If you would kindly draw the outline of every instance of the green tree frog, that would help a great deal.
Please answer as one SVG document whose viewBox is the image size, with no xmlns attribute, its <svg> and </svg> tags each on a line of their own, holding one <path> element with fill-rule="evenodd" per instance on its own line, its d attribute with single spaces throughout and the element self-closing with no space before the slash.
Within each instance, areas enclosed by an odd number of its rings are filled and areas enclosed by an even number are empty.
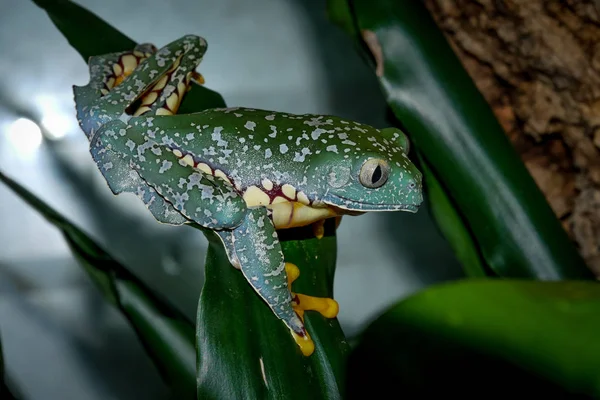
<svg viewBox="0 0 600 400">
<path fill-rule="evenodd" d="M 378 211 L 416 211 L 422 202 L 422 176 L 407 156 L 408 138 L 396 128 L 377 129 L 357 122 L 326 115 L 303 115 L 237 107 L 206 110 L 190 114 L 175 114 L 192 80 L 203 82 L 202 76 L 195 71 L 207 48 L 206 40 L 189 34 L 158 50 L 149 44 L 138 45 L 135 50 L 92 57 L 89 62 L 90 81 L 87 85 L 73 88 L 79 124 L 89 139 L 92 156 L 114 194 L 129 192 L 138 195 L 159 222 L 176 225 L 193 224 L 215 231 L 222 241 L 230 263 L 241 272 L 250 285 L 290 330 L 303 353 L 308 356 L 314 351 L 314 345 L 303 323 L 304 310 L 315 310 L 330 318 L 337 316 L 338 304 L 332 299 L 311 297 L 291 292 L 290 285 L 299 273 L 295 265 L 285 262 L 276 230 L 315 224 L 317 236 L 322 236 L 322 223 L 325 219 Z"/>
</svg>

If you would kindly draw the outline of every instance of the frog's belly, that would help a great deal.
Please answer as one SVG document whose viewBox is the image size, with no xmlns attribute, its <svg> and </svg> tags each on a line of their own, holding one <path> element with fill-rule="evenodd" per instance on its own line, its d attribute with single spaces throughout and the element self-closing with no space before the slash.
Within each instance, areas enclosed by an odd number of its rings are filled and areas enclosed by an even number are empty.
<svg viewBox="0 0 600 400">
<path fill-rule="evenodd" d="M 340 215 L 331 207 L 315 208 L 308 206 L 298 202 L 280 202 L 282 203 L 271 204 L 266 207 L 273 211 L 272 219 L 276 229 L 282 229 L 305 226 L 321 220 L 322 220 Z"/>
</svg>

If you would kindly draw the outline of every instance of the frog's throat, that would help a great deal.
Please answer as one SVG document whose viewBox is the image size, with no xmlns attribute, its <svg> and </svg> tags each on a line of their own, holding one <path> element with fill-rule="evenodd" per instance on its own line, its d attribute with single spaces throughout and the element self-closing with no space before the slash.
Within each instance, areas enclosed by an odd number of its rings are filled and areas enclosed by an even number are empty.
<svg viewBox="0 0 600 400">
<path fill-rule="evenodd" d="M 338 212 L 335 208 L 331 207 L 316 208 L 297 202 L 283 202 L 267 206 L 272 212 L 271 218 L 274 224 L 276 229 L 285 229 L 310 225 L 315 222 L 338 216 Z"/>
<path fill-rule="evenodd" d="M 418 203 L 410 204 L 409 203 L 403 204 L 380 204 L 363 202 L 359 203 L 343 197 L 334 195 L 329 195 L 331 199 L 323 199 L 323 202 L 329 206 L 342 210 L 344 214 L 354 213 L 375 212 L 404 211 L 413 213 L 417 212 L 422 201 L 422 195 L 420 200 Z"/>
</svg>

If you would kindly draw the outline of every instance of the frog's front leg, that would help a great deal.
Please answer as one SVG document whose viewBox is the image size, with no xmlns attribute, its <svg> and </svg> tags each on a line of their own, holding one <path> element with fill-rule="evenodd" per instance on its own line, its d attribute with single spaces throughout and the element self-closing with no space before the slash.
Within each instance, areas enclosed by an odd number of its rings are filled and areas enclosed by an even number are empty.
<svg viewBox="0 0 600 400">
<path fill-rule="evenodd" d="M 302 317 L 305 310 L 317 310 L 330 319 L 337 315 L 337 303 L 331 299 L 292 294 L 289 285 L 299 274 L 294 274 L 289 282 L 286 265 L 290 268 L 290 264 L 285 262 L 284 258 L 275 228 L 266 208 L 262 207 L 249 208 L 244 222 L 229 233 L 232 237 L 226 238 L 228 233 L 221 231 L 220 235 L 226 247 L 232 264 L 238 264 L 245 278 L 270 307 L 277 317 L 281 319 L 291 331 L 303 354 L 309 356 L 314 350 L 314 344 L 304 326 Z"/>
</svg>

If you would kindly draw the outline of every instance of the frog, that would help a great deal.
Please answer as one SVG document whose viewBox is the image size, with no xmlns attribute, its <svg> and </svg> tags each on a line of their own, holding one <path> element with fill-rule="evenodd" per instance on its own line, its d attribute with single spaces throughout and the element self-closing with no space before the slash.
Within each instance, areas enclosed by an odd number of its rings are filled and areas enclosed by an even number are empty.
<svg viewBox="0 0 600 400">
<path fill-rule="evenodd" d="M 423 201 L 422 174 L 408 156 L 410 146 L 408 137 L 398 128 L 391 127 L 380 129 L 358 122 L 331 115 L 301 114 L 243 107 L 214 108 L 187 114 L 178 114 L 178 108 L 187 91 L 195 84 L 204 84 L 204 77 L 196 71 L 207 49 L 206 39 L 196 35 L 186 35 L 159 49 L 148 43 L 138 45 L 132 50 L 91 57 L 89 61 L 89 84 L 73 87 L 78 123 L 88 139 L 91 155 L 113 194 L 130 193 L 140 198 L 158 222 L 173 225 L 193 225 L 213 232 L 219 237 L 231 266 L 241 271 L 245 279 L 276 316 L 285 324 L 303 355 L 310 356 L 316 348 L 304 324 L 304 311 L 316 311 L 327 318 L 336 318 L 340 307 L 334 299 L 314 297 L 292 291 L 292 284 L 299 275 L 299 267 L 285 260 L 278 234 L 283 229 L 313 226 L 316 237 L 322 238 L 324 221 L 371 212 L 405 211 L 416 213 Z"/>
</svg>

